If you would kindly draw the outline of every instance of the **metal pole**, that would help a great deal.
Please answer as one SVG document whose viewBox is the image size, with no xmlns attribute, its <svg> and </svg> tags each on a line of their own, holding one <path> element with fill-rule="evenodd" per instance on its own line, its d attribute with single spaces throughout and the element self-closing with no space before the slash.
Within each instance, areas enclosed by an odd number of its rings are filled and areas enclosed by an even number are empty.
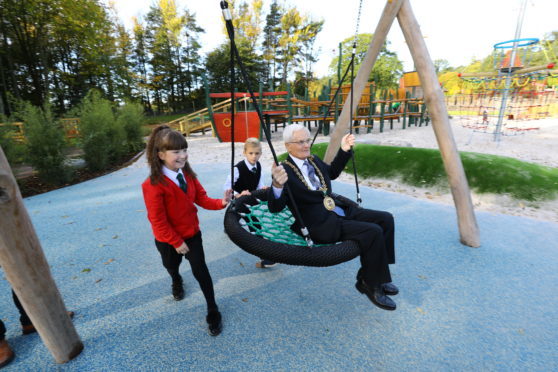
<svg viewBox="0 0 558 372">
<path fill-rule="evenodd" d="M 501 131 L 503 119 L 507 105 L 507 101 L 513 68 L 519 42 L 517 41 L 520 37 L 523 20 L 527 3 L 527 0 L 523 0 L 523 4 L 520 10 L 514 40 L 511 56 L 510 60 L 510 64 L 507 71 L 505 83 L 505 87 L 503 92 L 502 99 L 498 120 L 494 134 L 494 141 L 499 142 L 501 138 Z"/>
</svg>

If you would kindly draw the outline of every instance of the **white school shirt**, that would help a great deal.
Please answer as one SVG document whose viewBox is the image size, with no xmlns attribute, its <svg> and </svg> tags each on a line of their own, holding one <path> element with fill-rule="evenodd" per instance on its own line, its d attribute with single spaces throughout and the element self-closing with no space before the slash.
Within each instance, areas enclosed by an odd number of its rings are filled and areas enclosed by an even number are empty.
<svg viewBox="0 0 558 372">
<path fill-rule="evenodd" d="M 187 183 L 186 178 L 183 173 L 181 168 L 180 170 L 179 168 L 178 172 L 175 172 L 163 165 L 162 170 L 164 175 L 171 179 L 176 185 L 180 187 L 177 177 L 178 174 L 182 174 L 184 179 L 187 185 Z"/>
</svg>

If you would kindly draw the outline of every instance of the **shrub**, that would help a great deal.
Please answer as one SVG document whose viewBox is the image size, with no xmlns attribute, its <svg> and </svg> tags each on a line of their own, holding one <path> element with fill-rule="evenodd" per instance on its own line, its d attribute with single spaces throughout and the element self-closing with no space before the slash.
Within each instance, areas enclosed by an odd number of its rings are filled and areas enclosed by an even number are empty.
<svg viewBox="0 0 558 372">
<path fill-rule="evenodd" d="M 47 183 L 59 185 L 68 182 L 71 177 L 70 169 L 64 165 L 65 157 L 63 151 L 67 146 L 65 139 L 64 132 L 59 122 L 54 119 L 50 106 L 46 106 L 42 109 L 34 106 L 29 103 L 23 103 L 18 114 L 24 122 L 25 135 L 26 139 L 26 158 L 33 168 L 37 171 L 40 178 Z"/>
<path fill-rule="evenodd" d="M 91 90 L 82 101 L 80 109 L 80 131 L 82 139 L 85 160 L 89 168 L 94 171 L 106 169 L 110 163 L 119 159 L 126 150 L 125 145 L 125 133 L 123 128 L 117 123 L 109 101 L 101 97 L 101 94 L 95 90 Z"/>
<path fill-rule="evenodd" d="M 24 161 L 25 155 L 25 146 L 22 144 L 15 141 L 12 137 L 15 131 L 15 129 L 9 125 L 10 123 L 8 119 L 4 117 L 0 117 L 0 122 L 6 124 L 6 126 L 0 126 L 0 145 L 8 161 L 12 166 L 15 164 L 20 164 Z"/>
<path fill-rule="evenodd" d="M 117 124 L 124 129 L 127 152 L 139 151 L 143 146 L 144 148 L 142 124 L 144 119 L 143 112 L 143 108 L 140 104 L 128 102 L 117 111 Z"/>
</svg>

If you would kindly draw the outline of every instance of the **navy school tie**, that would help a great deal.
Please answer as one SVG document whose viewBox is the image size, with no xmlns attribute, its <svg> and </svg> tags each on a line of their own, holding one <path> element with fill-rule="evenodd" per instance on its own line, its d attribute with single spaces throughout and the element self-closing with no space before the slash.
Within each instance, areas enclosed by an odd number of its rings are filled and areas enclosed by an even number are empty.
<svg viewBox="0 0 558 372">
<path fill-rule="evenodd" d="M 177 179 L 179 183 L 179 187 L 186 193 L 187 193 L 187 185 L 183 176 L 180 172 L 177 176 Z"/>
</svg>

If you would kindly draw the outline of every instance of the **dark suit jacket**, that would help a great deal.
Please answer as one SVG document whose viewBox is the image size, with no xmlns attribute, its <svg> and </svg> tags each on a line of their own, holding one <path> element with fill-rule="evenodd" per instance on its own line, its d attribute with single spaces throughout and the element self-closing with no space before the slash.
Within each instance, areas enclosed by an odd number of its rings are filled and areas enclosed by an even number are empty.
<svg viewBox="0 0 558 372">
<path fill-rule="evenodd" d="M 287 204 L 292 211 L 293 202 L 297 205 L 304 223 L 308 229 L 311 237 L 316 243 L 332 243 L 340 240 L 340 218 L 335 212 L 326 210 L 323 203 L 324 196 L 322 191 L 317 190 L 313 191 L 308 189 L 306 185 L 301 181 L 290 166 L 283 164 L 288 176 L 287 184 L 295 201 L 287 200 L 287 192 L 283 191 L 280 198 L 276 199 L 271 186 L 268 191 L 268 205 L 270 212 L 275 213 L 280 212 Z M 318 166 L 322 173 L 327 186 L 327 193 L 331 196 L 331 181 L 337 178 L 344 168 L 351 156 L 351 152 L 346 152 L 340 149 L 330 166 L 317 157 L 313 157 L 314 163 Z M 300 234 L 300 226 L 296 221 L 291 227 L 296 233 Z M 288 158 L 293 165 L 294 163 L 290 156 Z"/>
</svg>

